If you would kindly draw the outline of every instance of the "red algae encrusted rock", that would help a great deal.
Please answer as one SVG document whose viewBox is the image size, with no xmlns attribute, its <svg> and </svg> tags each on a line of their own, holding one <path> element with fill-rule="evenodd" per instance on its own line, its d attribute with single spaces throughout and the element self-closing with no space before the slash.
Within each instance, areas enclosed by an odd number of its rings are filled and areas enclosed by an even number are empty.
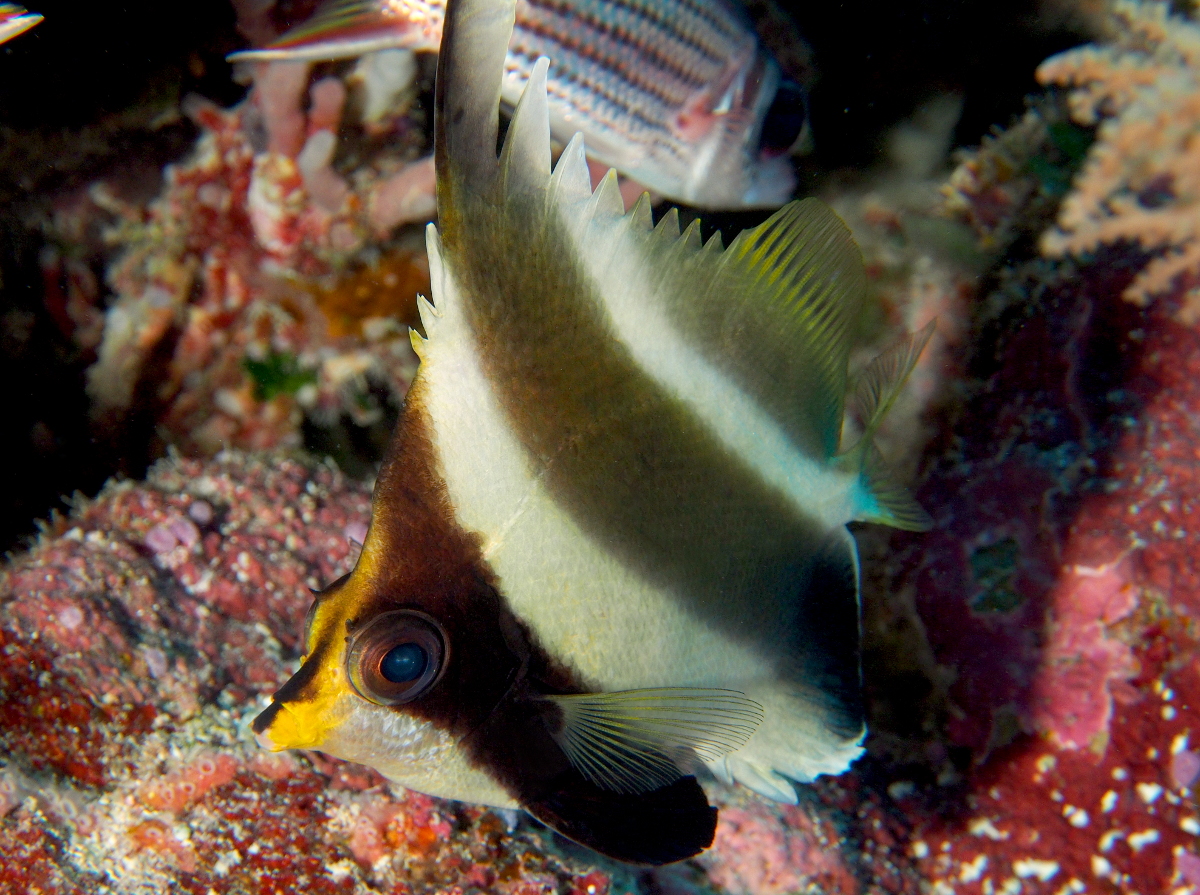
<svg viewBox="0 0 1200 895">
<path fill-rule="evenodd" d="M 445 802 L 392 787 L 368 769 L 309 753 L 266 754 L 254 744 L 246 726 L 295 665 L 309 590 L 342 575 L 354 561 L 368 515 L 368 490 L 325 465 L 225 453 L 210 461 L 168 459 L 155 466 L 144 483 L 117 482 L 50 525 L 36 544 L 0 572 L 0 892 L 90 893 L 435 892 L 601 895 L 639 891 L 767 893 L 817 887 L 832 894 L 920 891 L 898 815 L 878 787 L 854 776 L 808 789 L 799 807 L 767 803 L 747 791 L 716 786 L 713 796 L 724 812 L 716 846 L 700 860 L 656 872 L 621 867 L 558 839 L 518 814 Z"/>
<path fill-rule="evenodd" d="M 49 525 L 35 546 L 0 568 L 0 893 L 423 892 L 431 891 L 570 892 L 604 895 L 608 875 L 577 859 L 546 854 L 536 832 L 512 833 L 514 818 L 392 789 L 374 772 L 314 755 L 262 753 L 246 726 L 296 664 L 310 591 L 344 574 L 353 564 L 368 520 L 369 490 L 325 465 L 225 453 L 210 461 L 168 459 L 155 466 L 144 483 L 118 482 Z"/>
<path fill-rule="evenodd" d="M 1200 331 L 1181 324 L 1174 310 L 1183 296 L 1139 310 L 1120 300 L 1139 259 L 1111 252 L 1083 268 L 1053 270 L 1040 264 L 1013 275 L 980 326 L 971 395 L 919 497 L 935 519 L 935 530 L 923 538 L 895 537 L 897 563 L 911 563 L 893 584 L 910 595 L 936 662 L 946 671 L 945 745 L 959 760 L 943 773 L 961 793 L 955 805 L 936 820 L 920 802 L 931 793 L 910 787 L 911 851 L 932 891 L 940 893 L 1191 893 L 1198 891 L 1188 875 L 1199 850 L 1200 818 L 1194 787 L 1200 763 L 1193 750 L 1200 731 L 1200 677 L 1196 665 L 1200 612 L 1200 576 L 1196 575 L 1200 386 Z"/>
<path fill-rule="evenodd" d="M 362 428 L 376 422 L 406 391 L 416 364 L 402 318 L 415 310 L 416 292 L 428 292 L 428 269 L 423 240 L 414 229 L 390 238 L 368 236 L 351 200 L 331 210 L 319 205 L 288 155 L 257 151 L 255 135 L 262 122 L 251 100 L 227 111 L 196 100 L 186 107 L 202 133 L 191 155 L 166 168 L 162 193 L 148 205 L 121 200 L 104 181 L 93 185 L 86 200 L 59 210 L 55 229 L 69 246 L 73 232 L 115 218 L 106 240 L 115 259 L 106 275 L 111 292 L 98 347 L 92 344 L 94 325 L 79 326 L 80 345 L 97 348 L 97 361 L 88 369 L 88 390 L 95 419 L 117 426 L 131 415 L 151 411 L 159 436 L 190 455 L 212 455 L 224 447 L 271 451 L 299 446 L 303 419 L 331 429 L 343 415 Z M 371 301 L 348 302 L 338 296 L 360 279 L 369 281 Z M 314 85 L 314 98 L 327 95 L 338 82 L 325 79 Z M 300 66 L 299 90 L 306 94 L 307 66 Z"/>
<path fill-rule="evenodd" d="M 309 592 L 349 570 L 365 532 L 370 494 L 326 465 L 225 453 L 210 461 L 168 459 L 142 483 L 118 482 L 49 525 L 39 542 L 0 571 L 0 892 L 356 892 L 645 893 L 1023 895 L 1195 893 L 1200 885 L 1200 710 L 1200 578 L 1196 558 L 1200 390 L 1200 332 L 1181 324 L 1168 300 L 1141 309 L 1119 299 L 1131 273 L 1116 258 L 1065 277 L 1038 267 L 979 323 L 963 409 L 933 457 L 920 497 L 937 522 L 930 535 L 895 535 L 886 562 L 893 601 L 908 600 L 944 690 L 941 724 L 908 737 L 879 723 L 870 754 L 848 774 L 801 788 L 798 806 L 770 804 L 743 790 L 712 787 L 722 813 L 715 847 L 696 860 L 651 872 L 619 867 L 552 836 L 520 815 L 445 802 L 393 788 L 371 771 L 314 754 L 260 752 L 245 728 L 295 664 Z M 867 687 L 903 700 L 875 665 Z M 876 569 L 865 599 L 878 601 Z"/>
</svg>

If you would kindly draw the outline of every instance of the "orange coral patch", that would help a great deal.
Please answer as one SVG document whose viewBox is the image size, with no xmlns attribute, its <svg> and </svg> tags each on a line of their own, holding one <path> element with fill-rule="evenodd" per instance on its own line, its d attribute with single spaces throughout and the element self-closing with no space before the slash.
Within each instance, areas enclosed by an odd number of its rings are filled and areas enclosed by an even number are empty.
<svg viewBox="0 0 1200 895">
<path fill-rule="evenodd" d="M 428 295 L 430 288 L 428 263 L 423 250 L 400 248 L 385 255 L 375 264 L 344 276 L 332 287 L 318 287 L 313 290 L 313 296 L 328 320 L 330 335 L 336 338 L 361 335 L 363 321 L 377 317 L 391 317 L 411 326 L 417 322 L 416 297 L 418 293 Z"/>
</svg>

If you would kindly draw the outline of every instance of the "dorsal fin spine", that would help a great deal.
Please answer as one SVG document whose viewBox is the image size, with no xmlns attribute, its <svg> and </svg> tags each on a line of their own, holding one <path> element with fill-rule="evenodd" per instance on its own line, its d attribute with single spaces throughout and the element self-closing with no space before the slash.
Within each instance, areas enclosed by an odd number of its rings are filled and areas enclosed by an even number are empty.
<svg viewBox="0 0 1200 895">
<path fill-rule="evenodd" d="M 546 83 L 549 60 L 542 56 L 536 62 L 512 117 L 500 157 L 500 170 L 506 197 L 546 190 L 551 173 L 550 133 L 547 106 Z"/>
<path fill-rule="evenodd" d="M 653 229 L 653 218 L 649 194 L 644 192 L 638 199 L 630 213 L 631 225 L 645 231 L 649 231 Z"/>
<path fill-rule="evenodd" d="M 612 218 L 619 218 L 624 216 L 624 202 L 620 192 L 617 173 L 614 169 L 610 169 L 602 178 L 593 195 L 596 215 Z"/>
<path fill-rule="evenodd" d="M 592 192 L 588 173 L 582 133 L 576 133 L 566 146 L 552 172 L 550 182 L 550 203 L 555 204 L 574 204 L 588 200 Z"/>
<path fill-rule="evenodd" d="M 499 168 L 496 154 L 502 74 L 516 14 L 516 0 L 456 0 L 448 5 L 437 67 L 434 123 L 438 213 L 444 227 L 453 228 L 461 209 L 462 191 L 483 192 L 492 189 Z"/>
</svg>

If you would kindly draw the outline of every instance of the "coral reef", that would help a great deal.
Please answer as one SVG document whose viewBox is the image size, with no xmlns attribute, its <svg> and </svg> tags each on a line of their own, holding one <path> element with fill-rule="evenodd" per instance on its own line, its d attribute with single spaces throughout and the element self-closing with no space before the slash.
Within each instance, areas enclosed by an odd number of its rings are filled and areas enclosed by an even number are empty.
<svg viewBox="0 0 1200 895">
<path fill-rule="evenodd" d="M 897 549 L 895 561 L 907 566 L 892 586 L 913 600 L 936 663 L 946 669 L 945 746 L 963 751 L 955 772 L 963 775 L 970 815 L 914 831 L 927 878 L 951 880 L 956 892 L 1001 891 L 1020 882 L 1023 891 L 1091 891 L 1098 882 L 1123 892 L 1170 891 L 1178 855 L 1194 854 L 1198 828 L 1188 739 L 1194 733 L 1200 682 L 1194 662 L 1200 592 L 1192 575 L 1195 532 L 1186 522 L 1195 499 L 1193 410 L 1200 399 L 1192 373 L 1200 362 L 1200 337 L 1173 319 L 1170 301 L 1141 312 L 1119 299 L 1134 272 L 1068 276 L 1022 284 L 1023 302 L 1011 304 L 982 334 L 985 351 L 973 397 L 920 495 L 938 523 L 926 541 Z"/>
<path fill-rule="evenodd" d="M 400 104 L 386 121 L 359 121 L 348 110 L 357 72 L 312 79 L 307 63 L 270 63 L 257 66 L 251 98 L 229 111 L 195 99 L 185 105 L 203 132 L 190 158 L 167 168 L 165 189 L 147 208 L 122 200 L 100 183 L 90 189 L 91 204 L 57 222 L 60 230 L 103 211 L 115 219 L 108 240 L 121 254 L 107 276 L 116 297 L 105 313 L 98 358 L 87 374 L 95 413 L 102 419 L 120 419 L 134 407 L 151 407 L 159 436 L 191 454 L 210 455 L 225 447 L 260 449 L 299 445 L 304 419 L 329 429 L 343 416 L 362 428 L 382 419 L 404 393 L 415 366 L 404 325 L 413 318 L 416 292 L 428 290 L 428 274 L 421 235 L 410 230 L 391 235 L 397 224 L 426 220 L 433 210 L 427 162 L 410 163 L 425 137 L 407 116 L 410 105 Z M 345 174 L 334 164 L 346 130 L 355 143 Z M 65 303 L 65 314 L 91 315 L 94 301 Z M 75 329 L 79 339 L 94 328 L 89 318 Z"/>
<path fill-rule="evenodd" d="M 1075 49 L 1048 59 L 1036 72 L 1041 83 L 1069 88 L 1069 106 L 1076 123 L 1098 127 L 1097 139 L 1059 214 L 1058 227 L 1044 234 L 1041 247 L 1050 256 L 1087 254 L 1104 245 L 1127 242 L 1155 255 L 1125 289 L 1125 298 L 1140 304 L 1182 285 L 1189 300 L 1179 309 L 1186 323 L 1200 320 L 1200 177 L 1200 24 L 1172 13 L 1170 4 L 1156 0 L 1120 0 L 1114 4 L 1109 43 Z"/>
<path fill-rule="evenodd" d="M 1197 556 L 1200 347 L 1197 246 L 1198 26 L 1158 3 L 1118 1 L 1109 43 L 1062 53 L 1039 69 L 1042 82 L 1064 88 L 1032 101 L 1025 115 L 942 170 L 957 104 L 935 102 L 893 135 L 891 165 L 863 184 L 829 193 L 862 245 L 880 314 L 862 323 L 864 342 L 938 318 L 938 335 L 884 439 L 937 524 L 924 536 L 863 529 L 865 679 L 871 720 L 868 755 L 846 775 L 805 786 L 792 807 L 710 783 L 721 814 L 715 847 L 691 862 L 651 871 L 617 866 L 555 837 L 521 815 L 439 801 L 392 786 L 371 771 L 312 753 L 263 754 L 245 728 L 296 664 L 310 591 L 348 571 L 364 536 L 370 493 L 326 464 L 218 449 L 296 446 L 302 423 L 369 425 L 403 392 L 414 363 L 402 331 L 427 275 L 418 233 L 390 229 L 429 195 L 421 125 L 368 94 L 402 90 L 404 58 L 373 60 L 385 68 L 268 66 L 253 71 L 254 98 L 231 110 L 187 104 L 203 133 L 192 156 L 172 167 L 159 198 L 146 206 L 105 181 L 62 202 L 50 227 L 70 247 L 104 219 L 121 257 L 109 272 L 116 300 L 101 318 L 100 285 L 68 250 L 42 257 L 56 327 L 100 354 L 90 385 L 100 408 L 151 407 L 162 438 L 208 460 L 169 457 L 140 482 L 116 482 L 50 520 L 38 542 L 0 566 L 0 891 L 58 893 L 430 892 L 571 893 L 1054 895 L 1200 893 L 1200 567 Z"/>
<path fill-rule="evenodd" d="M 1061 97 L 1039 97 L 1019 120 L 984 137 L 980 146 L 958 152 L 958 165 L 943 185 L 942 213 L 969 226 L 975 232 L 982 251 L 997 257 L 1022 239 L 1037 239 L 1051 223 L 1093 140 L 1091 130 L 1073 123 Z"/>
<path fill-rule="evenodd" d="M 156 466 L 144 484 L 112 483 L 97 499 L 54 521 L 38 545 L 0 572 L 0 885 L 5 892 L 306 891 L 444 891 L 452 887 L 499 892 L 606 891 L 609 877 L 576 860 L 547 853 L 535 831 L 512 830 L 513 818 L 390 789 L 375 773 L 313 757 L 259 752 L 244 727 L 295 661 L 310 588 L 334 579 L 353 563 L 367 518 L 368 492 L 329 468 L 224 454 L 209 463 L 169 459 Z"/>
</svg>

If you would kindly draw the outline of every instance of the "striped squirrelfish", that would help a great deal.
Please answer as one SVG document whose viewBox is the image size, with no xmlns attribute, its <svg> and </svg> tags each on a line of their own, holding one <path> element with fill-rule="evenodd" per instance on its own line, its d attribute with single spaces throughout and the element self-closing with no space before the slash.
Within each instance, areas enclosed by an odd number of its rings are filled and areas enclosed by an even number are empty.
<svg viewBox="0 0 1200 895">
<path fill-rule="evenodd" d="M 549 56 L 548 88 L 552 135 L 562 144 L 583 131 L 590 156 L 669 199 L 704 208 L 778 207 L 791 196 L 796 177 L 784 155 L 806 126 L 805 95 L 798 85 L 782 79 L 778 64 L 761 45 L 742 10 L 731 0 L 520 0 L 502 83 L 502 97 L 510 109 L 520 97 L 537 57 Z M 330 0 L 309 19 L 264 48 L 231 54 L 230 59 L 332 59 L 393 47 L 435 52 L 441 36 L 446 0 Z"/>
<path fill-rule="evenodd" d="M 427 228 L 433 302 L 420 299 L 424 336 L 412 335 L 421 362 L 376 484 L 369 530 L 355 569 L 317 595 L 306 622 L 304 662 L 252 726 L 266 749 L 315 749 L 372 766 L 406 787 L 437 796 L 501 807 L 521 807 L 563 835 L 620 860 L 654 865 L 690 857 L 711 844 L 717 817 L 696 776 L 706 774 L 794 803 L 794 782 L 842 772 L 861 753 L 864 730 L 859 649 L 859 565 L 848 521 L 871 520 L 915 530 L 930 524 L 922 509 L 886 473 L 872 436 L 919 355 L 929 330 L 890 349 L 865 369 L 857 391 L 865 433 L 852 447 L 840 449 L 851 328 L 865 298 L 863 261 L 844 224 L 816 199 L 791 203 L 723 249 L 719 235 L 703 243 L 696 223 L 681 234 L 675 211 L 653 226 L 648 198 L 626 214 L 613 171 L 592 191 L 581 137 L 571 139 L 552 171 L 546 59 L 535 63 L 497 159 L 498 110 L 514 2 L 450 0 L 435 90 L 435 157 L 439 225 Z"/>
<path fill-rule="evenodd" d="M 44 17 L 36 13 L 32 13 L 18 5 L 6 3 L 0 3 L 0 44 L 20 35 L 42 22 Z"/>
</svg>

